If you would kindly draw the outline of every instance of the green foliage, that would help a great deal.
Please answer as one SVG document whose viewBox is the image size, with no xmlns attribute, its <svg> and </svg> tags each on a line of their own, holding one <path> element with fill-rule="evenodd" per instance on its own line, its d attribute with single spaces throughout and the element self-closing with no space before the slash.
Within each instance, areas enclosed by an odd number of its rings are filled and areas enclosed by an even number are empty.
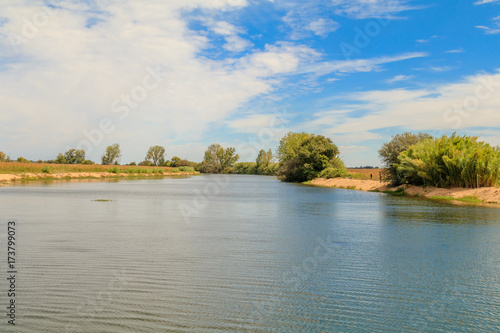
<svg viewBox="0 0 500 333">
<path fill-rule="evenodd" d="M 406 194 L 405 189 L 402 187 L 400 187 L 393 191 L 389 190 L 383 191 L 383 193 L 388 194 L 395 196 L 405 196 Z"/>
<path fill-rule="evenodd" d="M 82 164 L 85 160 L 85 151 L 80 149 L 69 149 L 68 151 L 64 153 L 64 157 L 66 161 L 66 164 Z"/>
<path fill-rule="evenodd" d="M 16 161 L 19 163 L 32 163 L 32 161 L 28 160 L 23 157 L 18 157 Z"/>
<path fill-rule="evenodd" d="M 183 172 L 195 172 L 195 169 L 193 167 L 189 166 L 182 166 L 178 167 L 179 170 Z"/>
<path fill-rule="evenodd" d="M 328 179 L 342 177 L 347 177 L 348 175 L 347 170 L 345 169 L 341 169 L 329 167 L 323 170 L 318 174 L 318 178 L 324 178 Z"/>
<path fill-rule="evenodd" d="M 155 145 L 157 146 L 151 146 L 148 151 L 146 157 L 145 161 L 151 161 L 153 165 L 158 166 L 163 165 L 165 162 L 165 148 L 161 146 Z"/>
<path fill-rule="evenodd" d="M 140 166 L 153 166 L 153 163 L 150 161 L 143 161 L 138 164 Z"/>
<path fill-rule="evenodd" d="M 229 169 L 236 163 L 239 158 L 235 151 L 235 148 L 229 147 L 225 149 L 219 144 L 216 143 L 209 146 L 205 152 L 204 157 L 202 164 L 202 172 L 207 173 L 218 173 L 229 172 Z"/>
<path fill-rule="evenodd" d="M 128 165 L 132 166 L 136 166 L 137 165 L 136 162 L 132 162 Z"/>
<path fill-rule="evenodd" d="M 316 178 L 321 171 L 327 168 L 335 168 L 343 165 L 338 157 L 339 151 L 337 147 L 332 140 L 321 135 L 310 134 L 306 133 L 295 133 L 289 132 L 286 136 L 281 139 L 279 146 L 277 150 L 277 155 L 280 160 L 277 172 L 278 178 L 283 181 L 292 182 L 303 182 Z"/>
<path fill-rule="evenodd" d="M 57 157 L 54 161 L 54 163 L 59 164 L 67 164 L 67 161 L 64 155 L 65 154 L 59 153 Z"/>
<path fill-rule="evenodd" d="M 115 166 L 115 167 L 110 168 L 108 171 L 109 173 L 113 173 L 116 174 L 120 173 L 120 169 L 119 168 Z"/>
<path fill-rule="evenodd" d="M 466 187 L 471 188 L 495 186 L 500 181 L 500 148 L 491 146 L 483 142 L 479 142 L 477 137 L 461 136 L 454 134 L 450 136 L 444 136 L 440 138 L 421 141 L 399 155 L 400 162 L 396 164 L 398 172 L 402 177 L 403 181 L 410 184 L 440 187 Z"/>
<path fill-rule="evenodd" d="M 262 149 L 260 151 L 256 160 L 256 174 L 261 175 L 273 175 L 276 173 L 277 167 L 275 163 L 273 163 L 274 158 L 273 155 L 272 151 L 270 148 L 266 153 L 266 151 Z"/>
<path fill-rule="evenodd" d="M 232 167 L 231 173 L 236 174 L 238 174 L 257 175 L 257 163 L 253 162 L 237 162 L 239 163 L 235 163 L 233 169 Z"/>
<path fill-rule="evenodd" d="M 170 166 L 174 167 L 178 166 L 177 163 L 181 161 L 181 158 L 177 157 L 179 156 L 175 156 L 173 157 L 172 157 L 171 161 Z"/>
<path fill-rule="evenodd" d="M 52 169 L 51 168 L 50 166 L 43 166 L 41 170 L 43 174 L 44 173 L 50 174 Z"/>
<path fill-rule="evenodd" d="M 121 150 L 119 144 L 114 144 L 109 146 L 108 146 L 105 151 L 101 158 L 103 166 L 104 165 L 112 165 L 119 162 L 120 159 L 122 154 L 121 155 Z"/>
<path fill-rule="evenodd" d="M 406 150 L 411 146 L 423 140 L 433 138 L 429 134 L 423 133 L 416 133 L 407 132 L 393 136 L 391 141 L 383 145 L 379 151 L 379 155 L 386 168 L 389 170 L 387 176 L 389 181 L 395 186 L 403 184 L 402 176 L 398 172 L 398 170 L 395 164 L 399 164 L 399 158 L 400 153 Z"/>
<path fill-rule="evenodd" d="M 477 196 L 467 196 L 460 198 L 456 198 L 449 196 L 432 196 L 434 197 L 430 197 L 430 199 L 445 200 L 455 201 L 459 201 L 472 204 L 479 204 L 485 202 L 475 197 Z"/>
<path fill-rule="evenodd" d="M 6 154 L 4 152 L 0 151 L 0 162 L 4 162 L 6 159 Z"/>
</svg>

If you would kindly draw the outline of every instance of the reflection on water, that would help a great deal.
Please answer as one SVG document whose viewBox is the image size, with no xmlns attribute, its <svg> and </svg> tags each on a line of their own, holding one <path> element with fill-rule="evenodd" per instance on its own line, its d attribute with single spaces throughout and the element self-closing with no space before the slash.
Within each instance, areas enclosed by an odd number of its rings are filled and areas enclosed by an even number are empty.
<svg viewBox="0 0 500 333">
<path fill-rule="evenodd" d="M 14 329 L 7 327 L 5 319 L 0 322 L 1 331 L 28 332 L 350 332 L 406 332 L 417 331 L 440 332 L 500 332 L 500 283 L 498 277 L 500 262 L 500 209 L 454 206 L 420 199 L 393 197 L 380 194 L 281 183 L 273 178 L 252 176 L 197 176 L 192 178 L 128 180 L 109 182 L 57 182 L 0 188 L 0 215 L 3 226 L 8 219 L 17 219 L 19 236 L 18 324 Z M 1 293 L 0 302 L 6 304 L 6 294 Z M 106 202 L 91 201 L 97 199 L 113 200 Z"/>
</svg>

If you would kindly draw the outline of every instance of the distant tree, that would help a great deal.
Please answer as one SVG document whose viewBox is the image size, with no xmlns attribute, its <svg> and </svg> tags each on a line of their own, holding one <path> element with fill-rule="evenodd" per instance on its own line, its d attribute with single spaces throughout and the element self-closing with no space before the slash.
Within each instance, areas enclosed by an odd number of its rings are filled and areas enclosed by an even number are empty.
<svg viewBox="0 0 500 333">
<path fill-rule="evenodd" d="M 136 166 L 136 162 L 132 162 L 128 165 L 132 166 Z"/>
<path fill-rule="evenodd" d="M 95 164 L 96 163 L 90 160 L 84 160 L 82 163 L 82 164 L 91 165 Z"/>
<path fill-rule="evenodd" d="M 25 159 L 27 158 L 22 157 L 18 157 L 16 161 L 19 163 L 32 163 L 32 161 Z"/>
<path fill-rule="evenodd" d="M 214 143 L 208 147 L 204 155 L 204 159 L 202 163 L 202 171 L 206 173 L 219 173 L 228 172 L 229 170 L 240 157 L 236 154 L 235 148 L 231 147 L 224 149 L 220 144 Z"/>
<path fill-rule="evenodd" d="M 321 171 L 327 168 L 345 168 L 339 157 L 339 152 L 338 148 L 332 141 L 332 140 L 321 135 L 310 134 L 306 133 L 294 133 L 290 132 L 286 136 L 282 138 L 278 147 L 277 153 L 280 158 L 279 167 L 277 173 L 279 179 L 283 181 L 292 182 L 303 182 L 316 178 Z"/>
<path fill-rule="evenodd" d="M 257 157 L 256 162 L 256 173 L 262 175 L 269 175 L 273 174 L 275 170 L 270 166 L 273 166 L 273 154 L 271 149 L 270 149 L 266 152 L 265 150 L 261 149 Z"/>
<path fill-rule="evenodd" d="M 172 167 L 176 167 L 179 165 L 177 165 L 181 160 L 182 159 L 176 156 L 174 156 L 175 157 L 172 157 L 171 161 L 171 165 Z"/>
<path fill-rule="evenodd" d="M 6 154 L 4 152 L 0 151 L 0 162 L 2 162 L 6 160 Z"/>
<path fill-rule="evenodd" d="M 152 161 L 153 165 L 157 166 L 162 165 L 165 163 L 165 148 L 157 145 L 155 146 L 150 147 L 147 153 L 146 158 L 145 160 L 150 161 Z"/>
<path fill-rule="evenodd" d="M 153 166 L 153 163 L 150 161 L 143 161 L 137 164 L 140 166 Z"/>
<path fill-rule="evenodd" d="M 403 183 L 403 175 L 398 171 L 397 164 L 401 163 L 398 158 L 400 154 L 411 146 L 416 144 L 421 141 L 432 138 L 432 136 L 426 133 L 417 133 L 405 132 L 405 133 L 394 135 L 390 141 L 382 145 L 381 149 L 379 151 L 379 155 L 384 165 L 388 170 L 388 175 L 389 179 L 393 185 L 399 185 Z"/>
<path fill-rule="evenodd" d="M 85 160 L 85 151 L 80 149 L 79 150 L 75 149 L 69 149 L 68 151 L 64 153 L 64 156 L 67 164 L 82 164 Z"/>
<path fill-rule="evenodd" d="M 103 165 L 108 165 L 117 164 L 122 156 L 119 144 L 116 143 L 107 147 L 104 154 L 102 155 L 101 160 Z"/>
<path fill-rule="evenodd" d="M 54 161 L 54 163 L 59 164 L 67 164 L 67 161 L 64 154 L 60 153 L 59 153 L 57 157 Z"/>
</svg>

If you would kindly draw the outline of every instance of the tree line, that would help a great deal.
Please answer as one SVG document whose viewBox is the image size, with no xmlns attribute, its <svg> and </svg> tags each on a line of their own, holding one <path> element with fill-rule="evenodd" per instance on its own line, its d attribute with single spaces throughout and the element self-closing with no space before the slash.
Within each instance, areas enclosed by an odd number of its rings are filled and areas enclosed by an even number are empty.
<svg viewBox="0 0 500 333">
<path fill-rule="evenodd" d="M 408 184 L 441 187 L 475 187 L 494 186 L 500 182 L 500 148 L 491 146 L 484 142 L 479 141 L 478 137 L 454 135 L 437 138 L 425 133 L 406 133 L 396 135 L 379 149 L 379 155 L 386 168 L 386 178 L 394 185 Z M 280 141 L 275 153 L 270 150 L 260 149 L 255 162 L 238 162 L 239 156 L 234 147 L 223 148 L 219 143 L 212 143 L 205 152 L 202 162 L 198 163 L 181 159 L 175 155 L 170 161 L 166 160 L 166 149 L 161 146 L 153 146 L 148 149 L 144 160 L 138 164 L 144 166 L 190 167 L 204 173 L 218 173 L 264 175 L 273 175 L 286 182 L 305 182 L 317 178 L 349 177 L 345 164 L 340 157 L 340 151 L 330 138 L 320 135 L 302 132 L 288 132 Z M 94 162 L 86 160 L 84 150 L 71 149 L 64 153 L 60 153 L 55 160 L 38 162 L 68 164 L 93 164 Z M 102 165 L 111 165 L 119 163 L 122 155 L 119 143 L 107 147 L 101 158 Z M 0 161 L 11 161 L 3 152 L 0 152 Z M 17 162 L 30 162 L 21 156 Z M 128 165 L 137 165 L 133 162 Z"/>
</svg>

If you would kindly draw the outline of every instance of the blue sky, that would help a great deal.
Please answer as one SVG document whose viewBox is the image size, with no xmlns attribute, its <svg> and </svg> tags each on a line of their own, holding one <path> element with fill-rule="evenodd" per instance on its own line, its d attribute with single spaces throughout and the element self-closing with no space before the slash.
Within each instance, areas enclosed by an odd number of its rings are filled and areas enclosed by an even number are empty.
<svg viewBox="0 0 500 333">
<path fill-rule="evenodd" d="M 465 133 L 478 136 L 494 145 L 500 145 L 500 0 L 423 1 L 341 0 L 290 1 L 224 0 L 119 1 L 3 0 L 0 13 L 0 149 L 14 158 L 52 159 L 69 148 L 84 148 L 89 159 L 98 161 L 107 144 L 120 143 L 123 152 L 122 163 L 143 160 L 149 145 L 164 145 L 169 159 L 174 156 L 200 161 L 207 146 L 214 142 L 236 147 L 243 161 L 254 160 L 259 149 L 275 148 L 281 136 L 288 131 L 305 131 L 329 136 L 339 147 L 348 166 L 380 165 L 377 150 L 395 134 L 406 131 L 424 131 L 435 135 Z"/>
</svg>

